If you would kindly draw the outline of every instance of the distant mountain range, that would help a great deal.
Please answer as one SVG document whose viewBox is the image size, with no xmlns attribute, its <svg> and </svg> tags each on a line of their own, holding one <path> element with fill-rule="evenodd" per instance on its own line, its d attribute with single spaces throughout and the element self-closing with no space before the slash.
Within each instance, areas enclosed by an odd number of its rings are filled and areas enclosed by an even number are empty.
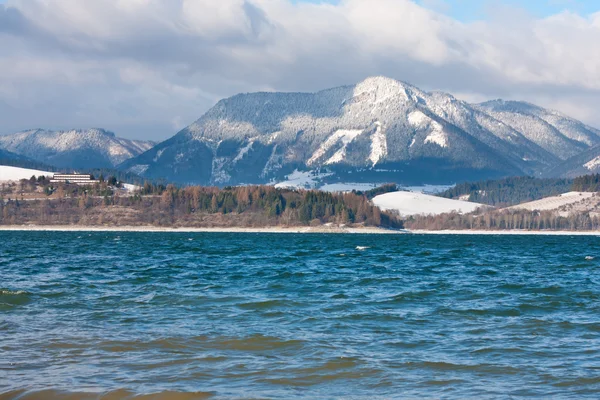
<svg viewBox="0 0 600 400">
<path fill-rule="evenodd" d="M 101 129 L 96 129 L 61 131 L 51 131 L 36 129 L 13 134 L 0 136 L 0 149 L 42 163 L 60 168 L 75 169 L 106 168 L 112 168 L 131 158 L 151 149 L 155 142 L 130 140 L 116 137 L 114 133 Z"/>
<path fill-rule="evenodd" d="M 121 167 L 146 177 L 161 178 L 181 183 L 225 185 L 248 183 L 263 183 L 282 179 L 294 171 L 320 171 L 329 181 L 423 183 L 453 182 L 513 175 L 540 175 L 600 143 L 600 131 L 559 113 L 521 102 L 492 101 L 480 104 L 469 104 L 443 92 L 425 92 L 412 85 L 384 77 L 373 77 L 353 86 L 345 86 L 314 93 L 261 93 L 241 94 L 221 101 L 198 120 L 170 139 L 159 144 L 148 151 L 123 163 Z"/>
<path fill-rule="evenodd" d="M 371 77 L 356 85 L 339 87 L 315 93 L 254 93 L 237 95 L 219 102 L 198 120 L 169 139 L 159 144 L 117 138 L 113 133 L 100 129 L 61 131 L 33 130 L 0 137 L 0 149 L 60 168 L 116 168 L 151 179 L 163 179 L 181 184 L 228 185 L 277 182 L 296 171 L 310 172 L 327 182 L 394 182 L 403 184 L 448 183 L 512 176 L 567 176 L 600 171 L 600 131 L 562 114 L 523 102 L 497 100 L 472 105 L 443 92 L 426 92 L 406 83 L 383 77 Z"/>
</svg>

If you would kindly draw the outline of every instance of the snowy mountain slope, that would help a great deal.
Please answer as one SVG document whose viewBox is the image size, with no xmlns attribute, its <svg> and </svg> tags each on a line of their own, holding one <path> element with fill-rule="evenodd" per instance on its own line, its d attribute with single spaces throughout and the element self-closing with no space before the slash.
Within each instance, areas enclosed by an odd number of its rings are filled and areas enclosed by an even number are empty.
<svg viewBox="0 0 600 400">
<path fill-rule="evenodd" d="M 25 157 L 20 155 L 0 148 L 0 161 L 20 161 L 20 160 L 24 161 L 29 160 Z"/>
<path fill-rule="evenodd" d="M 548 177 L 557 177 L 572 178 L 584 175 L 600 173 L 600 145 L 591 148 L 565 161 L 558 164 L 552 168 L 544 172 L 543 176 Z"/>
<path fill-rule="evenodd" d="M 538 174 L 570 155 L 600 142 L 600 138 L 595 131 L 574 120 L 537 112 L 534 126 L 513 122 L 522 120 L 520 112 L 511 120 L 509 111 L 488 111 L 489 105 L 473 106 L 444 93 L 427 93 L 409 84 L 384 77 L 373 77 L 353 86 L 345 86 L 314 93 L 259 93 L 241 94 L 222 100 L 198 120 L 173 137 L 139 156 L 124 162 L 120 167 L 151 178 L 163 178 L 178 182 L 222 185 L 279 181 L 294 171 L 319 171 L 331 174 L 330 180 L 358 182 L 440 183 L 514 175 Z M 543 139 L 547 130 L 556 140 L 549 145 Z M 547 129 L 541 135 L 537 130 L 540 123 Z M 507 122 L 494 117 L 495 112 Z"/>
<path fill-rule="evenodd" d="M 494 100 L 477 105 L 476 108 L 486 112 L 493 117 L 525 135 L 530 140 L 562 160 L 565 160 L 578 154 L 582 151 L 600 142 L 600 131 L 587 126 L 580 122 L 565 116 L 555 111 L 548 110 L 525 102 Z"/>
<path fill-rule="evenodd" d="M 60 131 L 49 131 L 38 129 L 0 136 L 0 149 L 4 149 L 40 162 L 64 168 L 104 168 L 113 167 L 128 159 L 138 155 L 151 148 L 155 144 L 151 142 L 129 140 L 115 137 L 114 133 L 99 129 Z"/>
</svg>

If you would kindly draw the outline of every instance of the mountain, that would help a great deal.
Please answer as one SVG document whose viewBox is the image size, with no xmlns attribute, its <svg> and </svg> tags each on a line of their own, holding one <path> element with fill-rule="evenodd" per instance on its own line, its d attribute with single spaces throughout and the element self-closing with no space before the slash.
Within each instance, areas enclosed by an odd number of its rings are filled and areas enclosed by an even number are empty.
<svg viewBox="0 0 600 400">
<path fill-rule="evenodd" d="M 544 177 L 554 177 L 573 178 L 584 175 L 591 174 L 596 174 L 600 173 L 600 145 L 591 148 L 565 161 L 558 164 L 544 173 Z"/>
<path fill-rule="evenodd" d="M 547 110 L 529 103 L 513 101 L 494 100 L 474 106 L 525 135 L 531 141 L 564 160 L 577 155 L 597 143 L 600 136 L 600 131 L 585 125 L 556 111 Z"/>
<path fill-rule="evenodd" d="M 117 138 L 114 133 L 101 129 L 96 129 L 61 131 L 50 131 L 38 129 L 0 136 L 0 149 L 6 150 L 39 162 L 62 168 L 77 168 L 81 169 L 98 168 L 111 168 L 152 148 L 155 143 L 144 141 L 139 141 Z"/>
<path fill-rule="evenodd" d="M 494 102 L 472 105 L 441 92 L 429 93 L 409 84 L 384 77 L 372 77 L 356 85 L 340 87 L 315 93 L 259 93 L 241 94 L 220 101 L 202 117 L 170 139 L 123 163 L 120 167 L 150 178 L 164 178 L 174 182 L 222 185 L 249 183 L 262 183 L 282 179 L 296 170 L 317 172 L 328 181 L 422 183 L 442 183 L 493 178 L 512 175 L 537 175 L 575 154 L 600 143 L 600 132 L 562 115 L 523 103 Z"/>
<path fill-rule="evenodd" d="M 1 149 L 0 150 L 0 165 L 7 165 L 3 162 L 11 162 L 26 161 L 29 160 L 25 157 L 15 153 Z"/>
</svg>

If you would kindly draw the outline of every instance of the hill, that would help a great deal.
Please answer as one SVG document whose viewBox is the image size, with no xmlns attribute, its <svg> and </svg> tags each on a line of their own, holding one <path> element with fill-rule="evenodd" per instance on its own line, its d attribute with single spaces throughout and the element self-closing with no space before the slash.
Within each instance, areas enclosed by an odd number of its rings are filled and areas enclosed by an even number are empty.
<svg viewBox="0 0 600 400">
<path fill-rule="evenodd" d="M 383 210 L 388 211 L 394 211 L 403 217 L 418 215 L 436 215 L 453 212 L 464 213 L 470 213 L 481 207 L 485 207 L 485 205 L 481 204 L 449 199 L 418 193 L 401 191 L 383 194 L 376 196 L 373 200 L 374 204 Z"/>
</svg>

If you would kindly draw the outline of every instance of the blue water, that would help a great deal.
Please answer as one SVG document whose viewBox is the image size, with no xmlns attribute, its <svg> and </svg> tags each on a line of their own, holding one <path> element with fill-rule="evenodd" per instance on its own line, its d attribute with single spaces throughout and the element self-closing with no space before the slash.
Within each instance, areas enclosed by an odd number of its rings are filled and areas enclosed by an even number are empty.
<svg viewBox="0 0 600 400">
<path fill-rule="evenodd" d="M 428 236 L 225 234 L 0 232 L 0 394 L 0 399 L 60 399 L 116 399 L 155 394 L 147 399 L 236 398 L 522 398 L 600 398 L 600 237 L 500 236 Z"/>
</svg>

